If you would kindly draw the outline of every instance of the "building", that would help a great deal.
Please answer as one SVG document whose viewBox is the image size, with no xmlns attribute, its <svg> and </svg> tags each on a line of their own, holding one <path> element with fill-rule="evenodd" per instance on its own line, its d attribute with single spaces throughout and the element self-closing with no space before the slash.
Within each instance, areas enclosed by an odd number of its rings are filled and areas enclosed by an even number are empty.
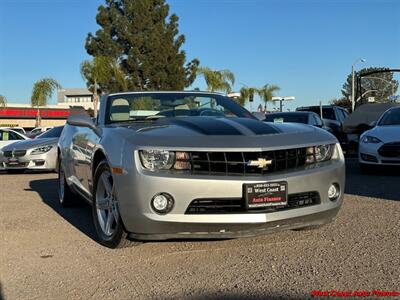
<svg viewBox="0 0 400 300">
<path fill-rule="evenodd" d="M 63 125 L 70 114 L 72 109 L 83 108 L 86 110 L 93 110 L 93 95 L 87 88 L 72 88 L 70 89 L 62 89 L 57 92 L 57 104 L 53 105 L 47 105 L 39 108 L 33 107 L 29 104 L 20 104 L 8 103 L 6 107 L 0 109 L 0 127 L 12 127 L 17 126 L 29 129 L 36 127 L 37 123 L 38 111 L 40 115 L 40 126 L 54 126 Z"/>
<path fill-rule="evenodd" d="M 93 109 L 93 93 L 91 92 L 86 88 L 70 88 L 66 89 L 62 89 L 58 90 L 57 97 L 57 105 L 64 108 L 72 106 L 81 106 L 85 108 L 86 109 Z"/>
</svg>

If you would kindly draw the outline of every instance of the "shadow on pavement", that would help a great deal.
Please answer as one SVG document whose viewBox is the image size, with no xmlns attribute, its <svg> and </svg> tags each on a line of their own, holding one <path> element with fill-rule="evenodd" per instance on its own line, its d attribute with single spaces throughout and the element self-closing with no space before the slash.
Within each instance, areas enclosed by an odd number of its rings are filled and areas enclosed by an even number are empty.
<svg viewBox="0 0 400 300">
<path fill-rule="evenodd" d="M 346 186 L 345 193 L 348 194 L 381 199 L 397 201 L 400 201 L 400 167 L 379 167 L 373 168 L 367 173 L 362 173 L 358 165 L 358 159 L 346 159 Z"/>
<path fill-rule="evenodd" d="M 33 180 L 29 183 L 31 190 L 37 192 L 40 196 L 43 202 L 50 207 L 73 226 L 92 239 L 97 242 L 96 234 L 92 219 L 91 207 L 82 199 L 82 204 L 75 207 L 64 208 L 60 205 L 58 197 L 57 186 L 58 184 L 57 179 L 41 179 L 39 180 Z"/>
</svg>

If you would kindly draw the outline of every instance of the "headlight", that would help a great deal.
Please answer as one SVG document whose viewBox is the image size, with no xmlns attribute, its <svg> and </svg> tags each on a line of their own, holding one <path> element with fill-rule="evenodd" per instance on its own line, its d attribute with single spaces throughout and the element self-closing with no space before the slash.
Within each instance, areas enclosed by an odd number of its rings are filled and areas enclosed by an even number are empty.
<svg viewBox="0 0 400 300">
<path fill-rule="evenodd" d="M 186 152 L 178 152 L 163 150 L 140 150 L 139 153 L 140 159 L 143 167 L 151 171 L 167 170 L 171 169 L 178 170 L 191 170 L 190 155 Z"/>
<path fill-rule="evenodd" d="M 364 143 L 373 143 L 378 144 L 376 143 L 381 143 L 383 142 L 379 139 L 373 136 L 370 136 L 367 135 L 363 136 L 363 137 L 361 141 Z"/>
<path fill-rule="evenodd" d="M 308 147 L 306 151 L 306 163 L 309 164 L 317 162 L 321 162 L 330 160 L 331 159 L 335 149 L 335 144 L 327 144 L 325 145 L 320 145 L 312 147 Z"/>
<path fill-rule="evenodd" d="M 41 154 L 45 153 L 49 151 L 54 147 L 50 145 L 49 146 L 45 146 L 36 148 L 33 150 L 32 149 L 31 155 Z"/>
</svg>

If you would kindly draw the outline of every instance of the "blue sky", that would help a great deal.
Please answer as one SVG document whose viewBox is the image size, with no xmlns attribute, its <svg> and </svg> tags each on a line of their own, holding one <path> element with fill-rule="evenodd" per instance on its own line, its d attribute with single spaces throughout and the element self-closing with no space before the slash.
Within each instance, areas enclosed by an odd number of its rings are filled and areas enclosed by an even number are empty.
<svg viewBox="0 0 400 300">
<path fill-rule="evenodd" d="M 366 62 L 358 67 L 380 66 L 400 68 L 400 0 L 309 0 L 173 0 L 169 0 L 171 11 L 180 17 L 180 33 L 185 34 L 186 42 L 183 47 L 187 54 L 187 59 L 199 58 L 203 65 L 216 69 L 229 69 L 236 74 L 235 90 L 239 90 L 243 84 L 250 86 L 261 86 L 268 82 L 281 86 L 280 96 L 295 96 L 296 100 L 289 104 L 287 108 L 324 102 L 339 96 L 341 87 L 354 62 L 359 58 L 365 58 Z M 79 71 L 80 62 L 89 58 L 83 46 L 88 32 L 95 32 L 97 28 L 95 17 L 98 6 L 105 2 L 101 0 L 0 0 L 0 94 L 5 95 L 10 103 L 29 103 L 33 82 L 44 77 L 56 78 L 65 88 L 85 86 Z M 192 87 L 206 88 L 202 78 L 198 78 Z M 53 96 L 52 104 L 57 97 Z"/>
</svg>

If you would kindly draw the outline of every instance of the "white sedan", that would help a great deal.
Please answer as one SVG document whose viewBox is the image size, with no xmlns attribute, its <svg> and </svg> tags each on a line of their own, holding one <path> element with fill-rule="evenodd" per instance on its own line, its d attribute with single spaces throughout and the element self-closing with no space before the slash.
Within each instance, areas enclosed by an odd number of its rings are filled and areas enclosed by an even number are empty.
<svg viewBox="0 0 400 300">
<path fill-rule="evenodd" d="M 362 170 L 366 170 L 369 166 L 376 165 L 387 165 L 400 166 L 400 107 L 393 107 L 385 112 L 378 121 L 375 127 L 363 133 L 360 138 L 359 151 L 359 163 Z"/>
</svg>

